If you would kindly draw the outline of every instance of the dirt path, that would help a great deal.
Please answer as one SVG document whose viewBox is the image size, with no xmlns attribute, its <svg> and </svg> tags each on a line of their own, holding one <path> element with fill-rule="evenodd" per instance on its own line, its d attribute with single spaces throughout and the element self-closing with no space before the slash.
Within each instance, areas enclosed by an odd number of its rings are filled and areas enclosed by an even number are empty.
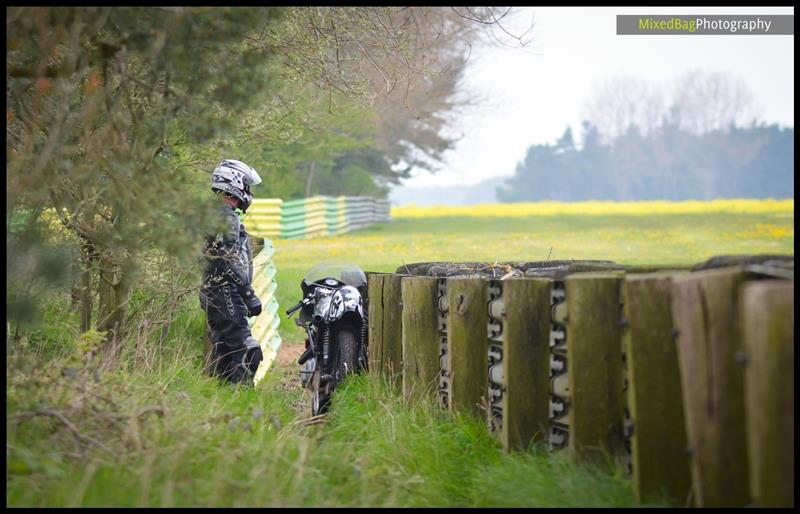
<svg viewBox="0 0 800 514">
<path fill-rule="evenodd" d="M 300 380 L 300 367 L 296 362 L 305 349 L 303 341 L 283 341 L 279 349 L 271 373 L 280 373 L 281 379 L 281 386 L 284 390 L 291 391 L 302 391 L 301 397 L 296 401 L 292 405 L 298 419 L 309 417 L 311 413 L 310 394 L 308 391 L 303 389 Z"/>
<path fill-rule="evenodd" d="M 279 367 L 284 368 L 288 367 L 293 369 L 299 373 L 299 365 L 297 364 L 297 360 L 304 351 L 304 343 L 301 341 L 283 341 L 278 351 L 275 364 Z M 299 374 L 298 376 L 298 384 L 299 382 Z"/>
</svg>

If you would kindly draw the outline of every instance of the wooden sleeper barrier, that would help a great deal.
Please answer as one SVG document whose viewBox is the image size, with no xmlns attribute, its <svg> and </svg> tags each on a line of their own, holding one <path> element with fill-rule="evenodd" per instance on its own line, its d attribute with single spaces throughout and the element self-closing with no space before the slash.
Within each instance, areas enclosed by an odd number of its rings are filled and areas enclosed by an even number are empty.
<svg viewBox="0 0 800 514">
<path fill-rule="evenodd" d="M 426 397 L 452 410 L 483 418 L 507 451 L 525 449 L 540 441 L 555 451 L 565 447 L 573 459 L 592 460 L 610 457 L 629 463 L 634 491 L 639 502 L 656 501 L 665 495 L 675 503 L 699 506 L 790 506 L 793 502 L 793 282 L 784 278 L 792 269 L 783 265 L 778 273 L 762 273 L 763 263 L 691 271 L 687 266 L 658 269 L 583 264 L 578 271 L 571 263 L 543 274 L 531 268 L 502 280 L 476 265 L 460 276 L 450 266 L 433 264 L 401 266 L 401 270 L 424 269 L 423 276 L 369 273 L 370 371 L 400 382 L 405 397 Z M 432 268 L 451 276 L 425 276 Z"/>
</svg>

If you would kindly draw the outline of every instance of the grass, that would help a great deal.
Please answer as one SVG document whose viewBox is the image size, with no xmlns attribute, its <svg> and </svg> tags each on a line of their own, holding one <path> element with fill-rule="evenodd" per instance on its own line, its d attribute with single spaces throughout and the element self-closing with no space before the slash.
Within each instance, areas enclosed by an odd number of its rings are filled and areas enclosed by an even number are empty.
<svg viewBox="0 0 800 514">
<path fill-rule="evenodd" d="M 165 414 L 101 433 L 82 427 L 86 433 L 101 439 L 113 450 L 92 452 L 81 458 L 65 456 L 68 441 L 53 438 L 48 420 L 29 421 L 10 432 L 8 445 L 7 502 L 8 506 L 157 507 L 272 506 L 276 507 L 503 506 L 630 506 L 635 503 L 627 479 L 610 468 L 575 465 L 560 455 L 554 458 L 539 450 L 507 457 L 479 421 L 466 417 L 453 417 L 425 402 L 407 403 L 371 377 L 353 377 L 339 389 L 326 425 L 298 427 L 292 404 L 300 390 L 282 391 L 282 373 L 270 374 L 262 390 L 224 388 L 177 361 L 175 366 L 160 373 L 142 374 L 115 373 L 106 377 L 106 389 L 117 388 L 119 397 L 133 395 L 138 399 L 127 406 L 155 404 L 165 406 Z"/>
<path fill-rule="evenodd" d="M 70 312 L 68 298 L 50 299 L 41 327 L 7 346 L 7 506 L 302 507 L 431 507 L 635 506 L 629 479 L 613 462 L 577 466 L 560 454 L 551 455 L 537 448 L 507 456 L 481 422 L 465 416 L 452 416 L 428 402 L 407 402 L 382 383 L 368 377 L 351 377 L 336 393 L 332 411 L 323 424 L 303 424 L 309 413 L 308 394 L 300 389 L 297 366 L 275 366 L 257 389 L 232 388 L 200 374 L 203 317 L 192 296 L 174 322 L 162 349 L 137 344 L 135 351 L 144 353 L 94 375 L 95 357 L 76 350 L 76 316 Z M 793 253 L 793 212 L 674 213 L 651 216 L 610 213 L 491 217 L 399 217 L 390 223 L 332 238 L 275 242 L 279 303 L 284 307 L 298 300 L 300 278 L 314 263 L 331 259 L 354 261 L 369 271 L 392 271 L 404 263 L 437 260 L 537 260 L 577 258 L 610 259 L 626 264 L 693 263 L 724 253 Z M 298 344 L 300 332 L 285 324 L 281 330 L 287 346 Z M 60 412 L 73 427 L 50 415 L 29 417 L 33 412 Z M 652 505 L 668 504 L 656 498 Z"/>
<path fill-rule="evenodd" d="M 601 467 L 577 467 L 562 455 L 555 458 L 540 450 L 509 456 L 502 453 L 498 442 L 487 431 L 483 423 L 466 416 L 453 417 L 424 401 L 406 402 L 370 377 L 354 377 L 341 390 L 334 406 L 334 415 L 326 430 L 331 440 L 344 442 L 353 439 L 365 442 L 353 464 L 353 472 L 361 478 L 358 485 L 372 491 L 388 491 L 388 498 L 376 497 L 369 503 L 382 502 L 386 505 L 425 507 L 497 506 L 504 507 L 544 506 L 628 506 L 634 502 L 627 481 L 620 475 L 614 476 Z"/>
<path fill-rule="evenodd" d="M 583 259 L 608 259 L 624 264 L 693 264 L 721 254 L 794 253 L 794 226 L 793 201 L 772 201 L 739 200 L 708 202 L 636 202 L 617 204 L 606 202 L 590 202 L 570 204 L 510 204 L 495 206 L 504 216 L 473 216 L 487 210 L 487 206 L 445 207 L 406 207 L 393 209 L 394 221 L 340 236 L 305 240 L 274 240 L 278 285 L 277 297 L 280 305 L 293 305 L 300 297 L 299 281 L 313 264 L 326 260 L 353 261 L 367 271 L 394 271 L 404 264 L 431 261 L 516 261 Z M 294 341 L 301 337 L 298 328 L 282 319 L 281 335 Z M 647 215 L 648 208 L 658 214 Z"/>
</svg>

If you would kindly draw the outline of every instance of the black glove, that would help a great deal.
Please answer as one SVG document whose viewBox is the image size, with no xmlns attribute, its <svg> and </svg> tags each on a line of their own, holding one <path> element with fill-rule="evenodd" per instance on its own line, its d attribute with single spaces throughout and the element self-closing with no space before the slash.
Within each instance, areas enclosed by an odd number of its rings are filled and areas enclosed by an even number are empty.
<svg viewBox="0 0 800 514">
<path fill-rule="evenodd" d="M 241 291 L 244 302 L 248 310 L 248 316 L 252 317 L 260 314 L 262 310 L 262 305 L 259 299 L 256 295 L 252 287 L 246 287 Z"/>
</svg>

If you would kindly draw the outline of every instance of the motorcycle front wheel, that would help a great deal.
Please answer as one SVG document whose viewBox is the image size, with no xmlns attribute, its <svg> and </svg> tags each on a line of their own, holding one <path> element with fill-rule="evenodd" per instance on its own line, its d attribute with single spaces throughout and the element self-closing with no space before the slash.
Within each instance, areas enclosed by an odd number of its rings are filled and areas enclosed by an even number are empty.
<svg viewBox="0 0 800 514">
<path fill-rule="evenodd" d="M 356 338 L 352 331 L 345 330 L 340 330 L 337 336 L 337 347 L 338 351 L 335 363 L 335 369 L 337 374 L 336 378 L 337 382 L 343 380 L 346 374 L 351 373 L 355 370 L 357 358 Z"/>
<path fill-rule="evenodd" d="M 313 390 L 312 401 L 312 415 L 315 416 L 327 412 L 330 399 L 330 395 L 325 394 L 320 392 L 319 389 Z"/>
<path fill-rule="evenodd" d="M 355 335 L 351 331 L 345 330 L 340 330 L 337 335 L 337 351 L 334 363 L 334 374 L 336 382 L 332 384 L 321 386 L 313 391 L 312 400 L 312 415 L 315 416 L 324 413 L 328 411 L 331 396 L 336 383 L 344 378 L 346 374 L 351 373 L 355 370 L 356 364 L 357 347 Z M 330 391 L 329 393 L 322 392 L 319 388 L 324 388 Z"/>
</svg>

